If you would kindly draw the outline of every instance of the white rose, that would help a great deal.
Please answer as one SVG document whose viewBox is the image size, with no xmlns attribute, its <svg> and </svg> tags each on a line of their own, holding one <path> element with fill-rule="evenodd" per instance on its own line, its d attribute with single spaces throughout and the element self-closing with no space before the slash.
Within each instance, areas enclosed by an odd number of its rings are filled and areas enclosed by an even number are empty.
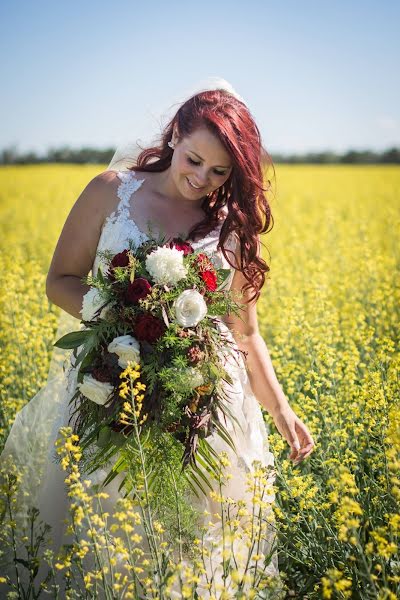
<svg viewBox="0 0 400 600">
<path fill-rule="evenodd" d="M 191 327 L 196 325 L 204 318 L 207 313 L 207 306 L 202 295 L 197 290 L 189 289 L 181 293 L 174 303 L 174 307 L 176 320 L 182 327 Z"/>
<path fill-rule="evenodd" d="M 90 375 L 86 374 L 83 378 L 83 382 L 77 385 L 83 395 L 94 402 L 100 405 L 104 405 L 107 401 L 114 388 L 110 383 L 104 382 L 100 382 Z"/>
<path fill-rule="evenodd" d="M 187 275 L 187 268 L 183 263 L 184 252 L 175 248 L 158 247 L 157 249 L 149 254 L 146 259 L 146 268 L 156 283 L 170 285 L 175 285 L 176 283 Z"/>
<path fill-rule="evenodd" d="M 118 363 L 121 368 L 125 369 L 128 365 L 128 361 L 131 361 L 139 363 L 140 361 L 140 345 L 138 341 L 133 337 L 129 335 L 123 335 L 115 338 L 108 346 L 108 351 L 111 353 L 115 353 L 119 356 Z"/>
<path fill-rule="evenodd" d="M 101 295 L 98 289 L 92 286 L 88 291 L 83 297 L 82 306 L 81 310 L 82 320 L 87 321 L 93 320 L 96 312 L 104 303 L 104 300 Z M 111 307 L 111 304 L 106 304 L 100 313 L 99 317 L 103 319 Z"/>
</svg>

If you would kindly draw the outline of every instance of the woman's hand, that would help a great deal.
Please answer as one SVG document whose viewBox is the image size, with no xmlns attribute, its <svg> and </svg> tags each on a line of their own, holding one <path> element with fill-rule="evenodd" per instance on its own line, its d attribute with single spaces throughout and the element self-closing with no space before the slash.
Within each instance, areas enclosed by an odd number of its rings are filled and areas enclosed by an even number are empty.
<svg viewBox="0 0 400 600">
<path fill-rule="evenodd" d="M 282 436 L 286 439 L 292 450 L 289 457 L 296 466 L 298 464 L 310 455 L 313 450 L 315 444 L 309 431 L 305 424 L 300 420 L 291 407 L 288 405 L 276 411 L 272 415 L 275 425 Z"/>
</svg>

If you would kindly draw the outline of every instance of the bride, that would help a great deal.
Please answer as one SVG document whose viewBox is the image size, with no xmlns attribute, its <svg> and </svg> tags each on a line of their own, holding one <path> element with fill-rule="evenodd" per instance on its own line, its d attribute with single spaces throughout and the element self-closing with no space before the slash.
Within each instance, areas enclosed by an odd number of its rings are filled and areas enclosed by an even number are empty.
<svg viewBox="0 0 400 600">
<path fill-rule="evenodd" d="M 185 99 L 163 130 L 158 143 L 144 149 L 136 157 L 117 154 L 108 169 L 90 181 L 73 206 L 61 232 L 48 273 L 46 291 L 48 298 L 68 315 L 80 320 L 87 309 L 89 286 L 81 281 L 90 271 L 94 276 L 102 264 L 98 252 L 106 249 L 118 254 L 125 248 L 128 238 L 138 245 L 151 236 L 163 235 L 167 241 L 179 237 L 190 241 L 194 249 L 207 253 L 217 265 L 231 270 L 226 286 L 241 293 L 245 307 L 240 316 L 226 315 L 221 324 L 240 350 L 245 352 L 247 364 L 233 370 L 234 412 L 241 422 L 241 435 L 233 429 L 237 454 L 230 453 L 231 475 L 226 493 L 236 501 L 246 499 L 245 476 L 254 469 L 254 460 L 273 467 L 274 457 L 269 450 L 267 429 L 262 415 L 261 406 L 270 413 L 278 430 L 290 447 L 290 459 L 296 464 L 306 459 L 313 450 L 314 442 L 307 427 L 291 408 L 276 377 L 266 345 L 259 331 L 257 320 L 257 301 L 269 269 L 260 253 L 260 235 L 267 231 L 271 221 L 271 214 L 263 183 L 264 150 L 258 128 L 246 103 L 223 79 Z M 2 454 L 2 460 L 9 457 L 27 473 L 24 485 L 32 504 L 39 507 L 41 518 L 52 526 L 52 543 L 55 551 L 70 540 L 62 525 L 68 511 L 68 497 L 64 485 L 65 474 L 52 459 L 54 444 L 60 427 L 67 424 L 69 416 L 68 402 L 76 388 L 76 370 L 71 362 L 67 372 L 50 379 L 45 387 L 18 413 Z M 109 495 L 104 508 L 112 515 L 121 492 L 114 481 L 105 488 Z M 218 511 L 218 503 L 205 496 L 199 503 L 199 508 L 213 515 Z M 276 549 L 270 562 L 270 574 L 279 575 Z M 220 437 L 212 440 L 214 449 L 220 453 L 228 449 Z M 105 473 L 98 471 L 89 476 L 92 481 L 99 483 Z M 272 527 L 268 544 L 270 551 L 274 541 Z"/>
</svg>

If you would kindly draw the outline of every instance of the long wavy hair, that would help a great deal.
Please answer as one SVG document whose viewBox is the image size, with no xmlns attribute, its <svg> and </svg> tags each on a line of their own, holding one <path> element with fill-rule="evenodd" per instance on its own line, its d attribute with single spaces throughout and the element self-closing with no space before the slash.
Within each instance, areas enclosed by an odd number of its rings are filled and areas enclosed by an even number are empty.
<svg viewBox="0 0 400 600">
<path fill-rule="evenodd" d="M 173 151 L 168 144 L 172 137 L 174 125 L 176 125 L 180 139 L 191 135 L 197 128 L 205 127 L 218 138 L 231 157 L 233 168 L 227 182 L 205 197 L 201 206 L 205 213 L 205 218 L 194 226 L 189 233 L 190 240 L 200 234 L 205 235 L 218 225 L 220 210 L 224 209 L 227 214 L 221 229 L 218 246 L 230 266 L 241 271 L 247 282 L 242 288 L 242 293 L 250 289 L 255 292 L 248 301 L 257 300 L 270 268 L 261 256 L 260 247 L 261 241 L 259 236 L 271 230 L 274 223 L 266 193 L 271 189 L 271 181 L 267 179 L 268 186 L 264 189 L 263 172 L 271 165 L 276 176 L 272 160 L 262 144 L 260 132 L 247 106 L 234 95 L 222 89 L 204 91 L 193 95 L 182 104 L 174 116 L 166 125 L 160 137 L 159 145 L 142 150 L 129 170 L 141 172 L 162 172 L 171 166 Z M 239 265 L 235 259 L 233 264 L 228 255 L 233 253 L 223 246 L 231 232 L 236 232 L 240 244 Z"/>
</svg>

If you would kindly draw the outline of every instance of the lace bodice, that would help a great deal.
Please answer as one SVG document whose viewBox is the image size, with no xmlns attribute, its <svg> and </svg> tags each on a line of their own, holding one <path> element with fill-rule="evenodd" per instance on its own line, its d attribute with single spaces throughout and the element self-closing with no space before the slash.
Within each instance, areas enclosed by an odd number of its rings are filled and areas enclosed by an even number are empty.
<svg viewBox="0 0 400 600">
<path fill-rule="evenodd" d="M 96 257 L 92 269 L 92 274 L 96 275 L 99 267 L 105 267 L 97 252 L 108 250 L 115 254 L 125 250 L 130 239 L 136 247 L 150 238 L 136 225 L 131 216 L 132 197 L 146 179 L 138 179 L 132 171 L 117 171 L 118 177 L 121 181 L 117 190 L 117 195 L 120 200 L 116 210 L 109 215 L 104 221 L 96 252 Z M 193 248 L 207 253 L 216 267 L 230 269 L 231 272 L 225 283 L 225 288 L 229 290 L 235 272 L 223 255 L 221 250 L 217 250 L 220 232 L 223 223 L 223 219 L 220 224 L 205 236 L 195 242 L 190 242 Z M 237 240 L 236 236 L 231 235 L 225 244 L 227 250 L 235 251 Z"/>
</svg>

